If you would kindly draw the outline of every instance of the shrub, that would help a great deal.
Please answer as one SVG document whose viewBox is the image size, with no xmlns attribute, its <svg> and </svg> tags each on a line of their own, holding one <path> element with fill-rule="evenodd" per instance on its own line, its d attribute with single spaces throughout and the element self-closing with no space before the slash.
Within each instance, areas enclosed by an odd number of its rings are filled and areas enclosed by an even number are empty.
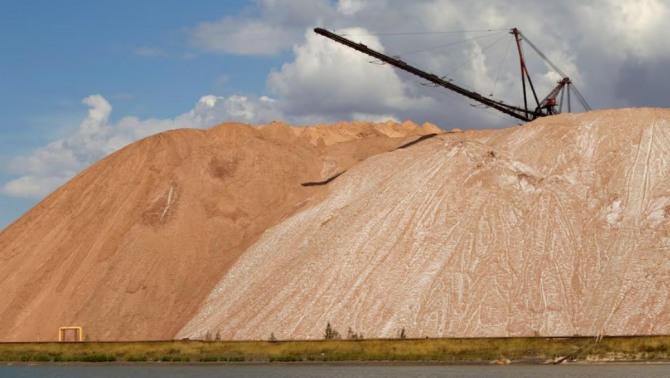
<svg viewBox="0 0 670 378">
<path fill-rule="evenodd" d="M 286 353 L 288 354 L 283 354 L 271 357 L 269 362 L 294 362 L 303 361 L 303 359 L 301 355 L 296 353 Z"/>
<path fill-rule="evenodd" d="M 51 359 L 48 355 L 41 353 L 39 353 L 33 356 L 33 361 L 40 362 L 47 362 L 51 361 Z"/>
<path fill-rule="evenodd" d="M 128 355 L 130 356 L 126 356 L 125 360 L 129 362 L 146 362 L 147 360 L 147 356 L 143 355 Z"/>
<path fill-rule="evenodd" d="M 351 327 L 349 327 L 347 334 L 347 339 L 354 340 L 356 340 L 363 339 L 363 335 L 361 334 L 354 333 Z"/>
<path fill-rule="evenodd" d="M 109 362 L 117 360 L 115 359 L 117 358 L 113 355 L 101 354 L 89 354 L 91 355 L 86 355 L 80 356 L 80 357 L 79 361 L 88 362 Z"/>
</svg>

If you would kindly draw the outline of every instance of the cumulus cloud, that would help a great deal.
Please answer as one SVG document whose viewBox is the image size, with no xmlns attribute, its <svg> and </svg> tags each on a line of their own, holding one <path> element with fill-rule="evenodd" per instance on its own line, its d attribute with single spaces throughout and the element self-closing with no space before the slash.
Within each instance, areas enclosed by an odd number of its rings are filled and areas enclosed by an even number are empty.
<svg viewBox="0 0 670 378">
<path fill-rule="evenodd" d="M 643 87 L 639 85 L 628 86 L 633 77 L 651 65 L 659 77 L 667 76 L 667 69 L 662 69 L 670 54 L 670 45 L 664 42 L 670 37 L 670 30 L 663 25 L 670 15 L 670 4 L 662 0 L 612 0 L 545 2 L 529 0 L 504 0 L 493 2 L 458 2 L 447 0 L 418 0 L 409 2 L 342 0 L 336 2 L 257 0 L 255 16 L 244 15 L 256 22 L 277 27 L 288 34 L 277 48 L 263 51 L 281 51 L 292 46 L 296 59 L 271 75 L 267 87 L 280 97 L 283 106 L 288 112 L 306 113 L 299 108 L 305 99 L 319 111 L 330 111 L 341 116 L 352 112 L 369 113 L 387 113 L 397 118 L 421 117 L 417 121 L 428 120 L 444 126 L 473 127 L 503 126 L 515 121 L 505 122 L 489 113 L 472 110 L 473 102 L 441 89 L 424 88 L 416 78 L 398 73 L 404 92 L 414 98 L 429 98 L 441 104 L 438 108 L 417 110 L 410 108 L 382 109 L 387 97 L 354 102 L 358 106 L 371 106 L 367 109 L 342 110 L 346 101 L 336 98 L 334 102 L 317 104 L 316 97 L 300 97 L 298 87 L 290 88 L 290 82 L 277 77 L 301 79 L 296 70 L 309 68 L 301 55 L 321 51 L 315 43 L 330 44 L 335 42 L 306 40 L 299 32 L 319 25 L 340 32 L 355 27 L 362 27 L 379 34 L 378 41 L 390 55 L 399 55 L 425 47 L 444 45 L 409 57 L 407 62 L 439 75 L 450 74 L 456 83 L 513 104 L 521 104 L 521 90 L 514 53 L 507 58 L 508 70 L 501 73 L 498 68 L 504 59 L 503 50 L 494 55 L 488 47 L 489 39 L 477 39 L 465 45 L 449 46 L 444 41 L 451 34 L 422 35 L 422 40 L 408 36 L 388 35 L 393 33 L 496 29 L 508 30 L 517 26 L 555 63 L 568 75 L 595 108 L 648 105 L 645 99 L 660 99 L 666 94 L 660 86 Z M 359 72 L 351 59 L 346 67 L 329 64 L 327 55 L 318 61 L 331 69 L 324 75 L 314 73 L 311 77 L 316 82 L 307 82 L 306 92 L 328 98 L 330 94 L 347 92 L 338 86 L 346 84 L 360 89 L 362 84 L 351 79 Z M 558 74 L 536 57 L 531 49 L 526 48 L 533 78 L 540 99 L 556 85 Z M 334 72 L 342 74 L 341 81 L 331 80 L 328 74 Z M 386 92 L 365 91 L 373 96 L 386 97 Z M 476 34 L 463 34 L 460 38 L 474 38 Z M 260 42 L 250 38 L 244 43 L 251 44 Z M 380 87 L 369 80 L 364 80 L 373 87 Z M 635 88 L 632 92 L 621 88 Z M 457 72 L 452 71 L 462 64 Z"/>
<path fill-rule="evenodd" d="M 338 12 L 346 16 L 350 16 L 354 14 L 363 9 L 365 5 L 363 0 L 342 0 L 338 2 L 337 7 Z"/>
<path fill-rule="evenodd" d="M 272 25 L 259 20 L 251 19 L 225 18 L 217 22 L 208 22 L 200 24 L 192 33 L 192 38 L 195 45 L 209 51 L 245 55 L 273 55 L 292 44 L 293 39 L 291 33 L 277 25 Z"/>
<path fill-rule="evenodd" d="M 350 119 L 354 113 L 367 113 L 378 119 L 378 115 L 401 111 L 411 108 L 424 110 L 437 104 L 428 97 L 415 96 L 392 67 L 369 64 L 370 57 L 340 45 L 332 43 L 310 31 L 305 34 L 305 43 L 294 48 L 295 61 L 283 65 L 281 70 L 270 73 L 268 80 L 268 88 L 281 100 L 284 112 L 293 115 L 307 115 L 311 113 L 317 113 L 323 116 L 337 116 L 343 119 Z M 346 33 L 358 35 L 357 40 L 380 52 L 384 49 L 377 37 L 367 35 L 367 30 L 360 28 L 342 30 Z"/>
<path fill-rule="evenodd" d="M 45 176 L 25 175 L 9 182 L 3 186 L 3 193 L 10 196 L 20 198 L 41 198 L 45 196 L 53 190 L 61 185 L 68 180 L 71 176 Z"/>
<path fill-rule="evenodd" d="M 355 114 L 367 114 L 376 119 L 383 115 L 398 119 L 410 118 L 418 122 L 430 121 L 447 127 L 487 127 L 507 125 L 515 121 L 501 122 L 501 116 L 493 111 L 474 111 L 470 105 L 480 106 L 470 100 L 441 89 L 425 87 L 420 79 L 394 70 L 387 66 L 369 64 L 368 57 L 311 33 L 314 26 L 323 26 L 369 44 L 392 55 L 401 55 L 405 59 L 405 53 L 425 49 L 424 53 L 408 55 L 408 63 L 441 76 L 447 75 L 457 84 L 514 104 L 520 104 L 522 92 L 512 56 L 508 61 L 510 69 L 500 74 L 499 67 L 503 59 L 502 50 L 497 56 L 489 50 L 491 39 L 478 39 L 476 34 L 449 35 L 443 34 L 397 37 L 393 33 L 496 29 L 502 29 L 500 37 L 504 37 L 511 26 L 518 26 L 538 44 L 549 58 L 565 70 L 577 85 L 591 85 L 593 79 L 587 70 L 577 70 L 584 57 L 574 47 L 585 37 L 567 27 L 581 21 L 574 9 L 577 5 L 589 6 L 575 0 L 539 4 L 531 0 L 490 2 L 459 2 L 436 0 L 419 0 L 408 2 L 341 0 L 336 2 L 300 0 L 259 0 L 240 17 L 228 16 L 218 21 L 199 24 L 192 32 L 193 43 L 202 50 L 244 55 L 273 55 L 292 47 L 295 59 L 270 74 L 266 86 L 277 98 L 286 116 L 300 119 L 329 118 L 350 119 Z M 540 99 L 555 86 L 558 76 L 547 64 L 535 63 L 532 73 Z M 452 46 L 444 42 L 445 38 L 472 39 L 469 43 Z M 381 34 L 371 36 L 367 29 Z M 609 93 L 615 93 L 610 82 Z"/>
<path fill-rule="evenodd" d="M 55 141 L 34 151 L 31 155 L 18 157 L 9 162 L 10 171 L 21 174 L 21 177 L 5 185 L 2 190 L 9 194 L 23 196 L 36 191 L 39 183 L 53 183 L 69 177 L 87 165 L 111 152 L 115 149 L 109 142 L 110 129 L 108 123 L 111 112 L 111 106 L 101 95 L 92 95 L 82 100 L 82 103 L 89 107 L 88 115 L 81 123 L 75 134 L 66 139 Z M 20 193 L 22 184 L 26 186 L 26 193 Z M 47 192 L 54 188 L 50 187 Z"/>
<path fill-rule="evenodd" d="M 265 97 L 236 96 L 224 97 L 210 95 L 202 97 L 192 109 L 172 119 L 141 119 L 131 116 L 122 118 L 116 123 L 109 122 L 113 106 L 102 96 L 97 94 L 84 98 L 81 103 L 89 107 L 88 114 L 74 134 L 67 138 L 55 141 L 35 150 L 31 155 L 16 157 L 8 163 L 8 170 L 18 176 L 2 186 L 1 193 L 15 197 L 40 198 L 51 192 L 78 173 L 98 160 L 138 139 L 163 131 L 180 128 L 206 128 L 230 119 L 253 124 L 264 123 L 283 118 L 275 100 Z"/>
<path fill-rule="evenodd" d="M 653 65 L 655 70 L 667 74 L 661 65 L 670 58 L 670 45 L 664 42 L 670 37 L 670 29 L 664 26 L 670 14 L 670 4 L 662 0 L 611 0 L 544 2 L 529 0 L 471 1 L 456 2 L 449 0 L 418 0 L 407 2 L 380 0 L 373 2 L 354 0 L 327 1 L 323 0 L 259 0 L 240 17 L 229 16 L 217 22 L 204 23 L 196 28 L 194 43 L 207 50 L 244 54 L 274 54 L 292 48 L 296 54 L 293 71 L 297 70 L 301 55 L 327 51 L 309 46 L 313 41 L 303 38 L 304 30 L 319 26 L 340 31 L 363 26 L 368 30 L 381 34 L 378 39 L 391 55 L 406 53 L 421 47 L 436 46 L 450 34 L 423 35 L 421 40 L 408 36 L 398 37 L 388 33 L 445 31 L 519 28 L 555 63 L 569 76 L 594 107 L 642 106 L 644 98 L 661 98 L 665 93 L 657 86 L 648 87 L 634 86 L 640 92 L 620 91 L 642 67 Z M 412 55 L 410 63 L 440 75 L 451 74 L 454 67 L 470 59 L 454 77 L 455 83 L 483 92 L 492 91 L 495 97 L 517 105 L 522 100 L 518 72 L 497 73 L 497 67 L 503 57 L 486 51 L 488 40 L 477 40 L 469 44 L 429 50 L 422 54 Z M 437 124 L 448 122 L 462 124 L 468 127 L 502 125 L 499 118 L 493 122 L 487 121 L 486 116 L 471 112 L 466 105 L 471 101 L 422 88 L 415 78 L 399 74 L 405 90 L 415 91 L 415 97 L 427 97 L 444 104 L 438 111 L 418 112 L 408 108 L 400 108 L 390 113 L 399 118 L 421 114 Z M 340 86 L 354 84 L 358 89 L 364 84 L 350 80 L 352 66 L 330 65 L 330 76 L 324 77 L 322 93 L 347 91 Z M 557 76 L 548 65 L 531 62 L 532 73 L 540 98 L 556 85 Z M 287 89 L 275 75 L 268 80 L 269 88 L 278 93 L 287 93 L 284 105 L 290 109 L 299 108 L 299 103 L 289 104 L 289 99 L 302 100 L 295 89 Z M 373 87 L 380 85 L 372 81 L 384 75 L 373 75 L 363 82 Z M 293 75 L 290 65 L 281 69 L 286 77 Z M 354 110 L 376 114 L 379 109 Z M 312 94 L 319 83 L 311 83 Z M 318 57 L 320 62 L 327 62 L 327 57 Z M 339 74 L 340 80 L 329 80 Z M 321 41 L 325 45 L 335 42 Z"/>
<path fill-rule="evenodd" d="M 190 32 L 192 41 L 195 46 L 211 52 L 244 55 L 263 56 L 274 55 L 289 48 L 299 40 L 305 26 L 324 18 L 329 18 L 334 11 L 326 0 L 262 0 L 256 2 L 257 8 L 249 12 L 258 14 L 254 16 L 226 17 L 214 22 L 204 22 L 198 25 Z"/>
<path fill-rule="evenodd" d="M 591 2 L 576 2 L 574 17 L 578 24 L 577 30 L 585 36 L 580 43 L 587 47 L 595 48 L 600 53 L 610 58 L 623 59 L 634 57 L 640 59 L 670 56 L 670 47 L 666 42 L 670 36 L 670 31 L 667 27 L 667 21 L 670 17 L 670 4 L 663 0 L 642 0 L 638 1 L 616 0 L 598 0 Z"/>
</svg>

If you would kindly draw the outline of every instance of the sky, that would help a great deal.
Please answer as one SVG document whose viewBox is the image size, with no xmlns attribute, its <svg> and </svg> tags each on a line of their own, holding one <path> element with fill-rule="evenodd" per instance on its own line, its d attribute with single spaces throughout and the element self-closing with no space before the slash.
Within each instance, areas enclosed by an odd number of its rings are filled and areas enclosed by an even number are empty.
<svg viewBox="0 0 670 378">
<path fill-rule="evenodd" d="M 549 2 L 530 0 L 465 1 L 449 0 L 263 0 L 235 1 L 119 0 L 112 2 L 89 0 L 0 0 L 0 230 L 6 227 L 53 191 L 96 161 L 141 138 L 174 128 L 207 128 L 229 120 L 261 125 L 278 119 L 296 126 L 350 120 L 431 122 L 444 129 L 497 128 L 515 125 L 517 121 L 439 88 L 313 33 L 313 27 L 323 27 L 477 92 L 513 104 L 520 104 L 519 68 L 509 30 L 516 27 L 569 77 L 594 109 L 630 107 L 667 107 L 670 100 L 670 2 L 663 0 L 569 0 Z M 550 91 L 560 77 L 526 46 L 524 50 L 540 98 Z"/>
</svg>

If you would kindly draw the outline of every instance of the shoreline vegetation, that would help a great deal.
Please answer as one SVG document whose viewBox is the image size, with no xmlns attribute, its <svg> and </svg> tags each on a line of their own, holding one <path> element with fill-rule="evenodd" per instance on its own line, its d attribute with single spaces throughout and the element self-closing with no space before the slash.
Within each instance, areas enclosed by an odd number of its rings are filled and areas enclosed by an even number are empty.
<svg viewBox="0 0 670 378">
<path fill-rule="evenodd" d="M 565 362 L 591 363 L 610 362 L 670 362 L 670 336 L 637 336 L 633 337 L 608 337 L 598 340 L 592 337 L 547 338 L 543 337 L 509 338 L 394 339 L 294 341 L 191 341 L 184 340 L 133 342 L 82 342 L 0 343 L 0 364 L 27 363 L 274 363 L 333 363 L 337 362 L 358 363 L 398 363 L 493 364 L 522 363 L 531 364 L 547 364 Z"/>
</svg>

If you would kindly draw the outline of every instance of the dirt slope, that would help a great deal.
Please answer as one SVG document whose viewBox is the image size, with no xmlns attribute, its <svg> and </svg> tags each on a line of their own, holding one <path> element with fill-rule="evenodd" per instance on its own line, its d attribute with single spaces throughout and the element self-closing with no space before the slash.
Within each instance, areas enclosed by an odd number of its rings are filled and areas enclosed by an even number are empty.
<svg viewBox="0 0 670 378">
<path fill-rule="evenodd" d="M 403 327 L 409 337 L 478 336 L 670 334 L 670 109 L 623 109 L 541 119 L 525 126 L 493 131 L 444 134 L 406 148 L 372 157 L 336 179 L 326 199 L 268 230 L 233 266 L 207 298 L 197 314 L 176 336 L 196 338 L 219 332 L 224 339 L 266 339 L 272 333 L 279 338 L 321 338 L 328 321 L 343 334 L 349 328 L 368 337 L 395 337 Z"/>
<path fill-rule="evenodd" d="M 302 186 L 301 183 L 322 181 L 377 153 L 390 150 L 420 135 L 436 131 L 433 125 L 421 127 L 411 123 L 324 125 L 307 129 L 295 128 L 279 123 L 258 127 L 229 123 L 207 130 L 179 130 L 163 133 L 135 143 L 97 163 L 66 184 L 0 233 L 0 341 L 55 340 L 59 326 L 82 326 L 89 340 L 127 340 L 170 339 L 192 316 L 208 293 L 236 260 L 265 230 L 291 215 L 320 201 L 327 194 L 328 186 Z"/>
</svg>

